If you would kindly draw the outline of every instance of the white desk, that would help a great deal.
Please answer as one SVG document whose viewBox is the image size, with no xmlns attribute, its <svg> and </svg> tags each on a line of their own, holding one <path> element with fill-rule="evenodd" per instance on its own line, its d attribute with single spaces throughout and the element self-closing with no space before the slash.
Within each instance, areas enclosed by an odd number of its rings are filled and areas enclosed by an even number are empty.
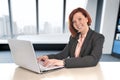
<svg viewBox="0 0 120 80">
<path fill-rule="evenodd" d="M 48 72 L 46 72 L 42 74 L 38 74 L 25 69 L 19 67 L 13 63 L 0 63 L 0 80 L 120 80 L 120 62 L 100 62 L 97 66 L 93 67 L 85 68 L 73 68 L 69 69 L 65 68 L 61 69 Z"/>
</svg>

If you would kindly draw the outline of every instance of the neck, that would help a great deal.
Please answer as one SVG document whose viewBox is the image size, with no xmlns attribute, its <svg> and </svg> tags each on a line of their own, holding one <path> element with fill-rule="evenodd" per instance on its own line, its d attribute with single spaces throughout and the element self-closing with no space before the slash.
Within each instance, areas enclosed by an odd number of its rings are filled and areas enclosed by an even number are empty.
<svg viewBox="0 0 120 80">
<path fill-rule="evenodd" d="M 87 27 L 85 31 L 81 32 L 81 37 L 86 36 L 87 33 L 89 29 L 89 27 Z"/>
</svg>

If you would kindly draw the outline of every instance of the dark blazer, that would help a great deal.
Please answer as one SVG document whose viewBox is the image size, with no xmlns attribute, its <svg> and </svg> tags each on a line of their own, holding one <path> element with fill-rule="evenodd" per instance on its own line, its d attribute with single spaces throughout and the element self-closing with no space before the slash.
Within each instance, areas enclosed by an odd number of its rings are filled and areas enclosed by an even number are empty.
<svg viewBox="0 0 120 80">
<path fill-rule="evenodd" d="M 74 52 L 75 53 L 76 46 L 78 42 L 77 40 L 78 40 L 80 32 L 75 38 L 71 37 L 70 38 L 69 42 L 66 46 L 60 53 L 52 55 L 48 55 L 49 58 L 52 59 L 50 58 L 59 59 L 64 59 L 65 65 L 64 63 L 64 67 L 68 68 L 83 67 L 87 67 L 96 66 L 101 57 L 102 53 L 102 50 L 104 41 L 104 37 L 103 35 L 96 32 L 90 29 L 89 30 L 84 41 L 81 49 L 80 54 L 78 58 L 75 58 Z"/>
</svg>

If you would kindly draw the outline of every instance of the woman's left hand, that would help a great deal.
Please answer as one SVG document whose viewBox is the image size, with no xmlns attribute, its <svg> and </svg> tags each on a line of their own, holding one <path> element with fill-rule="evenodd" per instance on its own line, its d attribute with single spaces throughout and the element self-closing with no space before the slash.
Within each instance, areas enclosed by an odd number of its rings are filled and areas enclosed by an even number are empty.
<svg viewBox="0 0 120 80">
<path fill-rule="evenodd" d="M 44 61 L 43 65 L 47 67 L 56 66 L 64 66 L 64 61 L 63 60 L 53 59 L 48 59 Z"/>
</svg>

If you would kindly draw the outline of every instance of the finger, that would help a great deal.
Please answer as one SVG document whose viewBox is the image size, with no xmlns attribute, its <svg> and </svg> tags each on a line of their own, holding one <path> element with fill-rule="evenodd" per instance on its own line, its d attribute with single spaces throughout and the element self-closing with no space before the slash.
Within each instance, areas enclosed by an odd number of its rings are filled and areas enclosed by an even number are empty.
<svg viewBox="0 0 120 80">
<path fill-rule="evenodd" d="M 46 60 L 44 64 L 45 67 L 49 67 L 53 66 L 54 61 L 52 60 Z"/>
<path fill-rule="evenodd" d="M 37 59 L 37 63 L 38 62 L 42 61 L 42 57 L 38 57 Z"/>
<path fill-rule="evenodd" d="M 49 62 L 49 60 L 45 60 L 43 64 L 43 66 L 46 66 L 44 67 L 48 66 Z"/>
<path fill-rule="evenodd" d="M 43 61 L 47 60 L 44 56 L 41 60 Z"/>
<path fill-rule="evenodd" d="M 39 60 L 41 59 L 37 58 L 37 62 L 41 61 Z"/>
<path fill-rule="evenodd" d="M 58 62 L 55 61 L 52 65 L 54 66 L 58 66 Z"/>
</svg>

